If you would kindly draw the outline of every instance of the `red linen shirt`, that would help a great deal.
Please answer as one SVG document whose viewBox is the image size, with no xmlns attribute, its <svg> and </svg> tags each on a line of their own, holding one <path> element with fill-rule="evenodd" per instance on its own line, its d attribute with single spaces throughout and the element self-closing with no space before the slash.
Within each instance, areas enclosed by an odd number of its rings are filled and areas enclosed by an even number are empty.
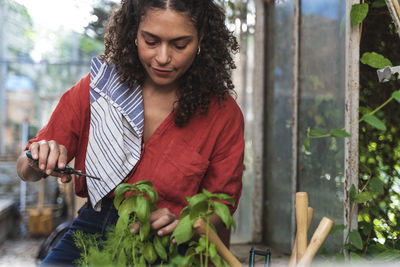
<svg viewBox="0 0 400 267">
<path fill-rule="evenodd" d="M 174 123 L 173 112 L 168 116 L 156 130 L 149 140 L 143 145 L 140 159 L 130 174 L 125 178 L 124 182 L 134 183 L 140 180 L 148 180 L 152 182 L 159 195 L 157 204 L 158 208 L 167 208 L 178 216 L 182 208 L 187 205 L 184 197 L 196 194 L 204 188 L 214 193 L 225 193 L 233 197 L 236 202 L 235 207 L 231 207 L 231 212 L 235 212 L 242 188 L 243 159 L 244 149 L 244 123 L 241 111 L 233 98 L 228 95 L 227 100 L 219 102 L 215 100 L 211 101 L 208 112 L 203 115 L 196 115 L 192 117 L 188 124 L 183 127 L 177 127 Z M 85 172 L 85 158 L 89 135 L 90 119 L 90 105 L 89 94 L 90 74 L 88 74 L 62 96 L 47 125 L 39 131 L 36 137 L 29 141 L 28 146 L 34 141 L 43 140 L 55 140 L 66 147 L 68 151 L 68 162 L 75 157 L 75 168 Z M 85 178 L 75 177 L 75 191 L 78 196 L 87 197 L 87 187 Z"/>
</svg>

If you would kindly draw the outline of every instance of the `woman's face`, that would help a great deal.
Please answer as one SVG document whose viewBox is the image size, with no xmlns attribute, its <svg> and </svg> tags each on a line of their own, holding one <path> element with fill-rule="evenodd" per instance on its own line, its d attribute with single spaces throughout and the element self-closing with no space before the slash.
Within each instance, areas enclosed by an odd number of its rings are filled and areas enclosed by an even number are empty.
<svg viewBox="0 0 400 267">
<path fill-rule="evenodd" d="M 199 44 L 199 40 L 197 31 L 189 17 L 185 13 L 181 13 L 170 10 L 154 9 L 149 9 L 146 13 L 139 25 L 137 37 L 138 54 L 141 62 L 146 72 L 146 79 L 145 83 L 151 83 L 158 87 L 176 87 L 178 79 L 184 74 L 191 65 L 196 55 Z"/>
</svg>

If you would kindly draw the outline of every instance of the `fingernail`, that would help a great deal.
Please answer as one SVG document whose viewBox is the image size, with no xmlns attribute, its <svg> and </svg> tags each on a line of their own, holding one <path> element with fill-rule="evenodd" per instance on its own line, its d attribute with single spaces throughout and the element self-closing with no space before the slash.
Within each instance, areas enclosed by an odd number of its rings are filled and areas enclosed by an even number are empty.
<svg viewBox="0 0 400 267">
<path fill-rule="evenodd" d="M 59 162 L 58 167 L 62 169 L 63 167 L 64 169 L 64 163 L 60 163 Z"/>
<path fill-rule="evenodd" d="M 41 164 L 40 167 L 40 169 L 44 170 L 45 169 L 45 165 L 43 164 Z"/>
<path fill-rule="evenodd" d="M 50 175 L 51 174 L 51 170 L 49 169 L 47 169 L 46 172 L 47 175 Z"/>
<path fill-rule="evenodd" d="M 160 237 L 163 233 L 161 230 L 157 232 L 157 233 Z"/>
</svg>

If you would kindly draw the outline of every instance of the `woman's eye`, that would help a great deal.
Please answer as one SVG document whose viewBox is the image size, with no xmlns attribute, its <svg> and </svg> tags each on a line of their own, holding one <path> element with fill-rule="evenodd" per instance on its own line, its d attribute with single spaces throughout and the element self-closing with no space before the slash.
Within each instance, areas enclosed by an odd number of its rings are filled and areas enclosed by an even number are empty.
<svg viewBox="0 0 400 267">
<path fill-rule="evenodd" d="M 178 50 L 182 50 L 186 48 L 187 45 L 175 45 L 175 46 Z"/>
<path fill-rule="evenodd" d="M 156 42 L 154 41 L 145 41 L 146 44 L 150 46 L 152 46 L 156 45 Z"/>
</svg>

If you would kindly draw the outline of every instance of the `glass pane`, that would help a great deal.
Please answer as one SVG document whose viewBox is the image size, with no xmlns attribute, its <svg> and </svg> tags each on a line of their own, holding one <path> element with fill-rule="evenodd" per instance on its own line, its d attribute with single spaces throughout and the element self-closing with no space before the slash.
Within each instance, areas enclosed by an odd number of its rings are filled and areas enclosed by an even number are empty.
<svg viewBox="0 0 400 267">
<path fill-rule="evenodd" d="M 314 129 L 325 129 L 340 128 L 344 127 L 345 93 L 345 0 L 301 0 L 301 7 L 300 67 L 299 80 L 300 95 L 299 118 L 299 154 L 298 177 L 299 191 L 308 192 L 310 205 L 314 208 L 313 222 L 309 231 L 310 237 L 323 216 L 333 219 L 336 224 L 343 224 L 344 182 L 344 138 L 324 138 L 311 140 L 311 155 L 306 155 L 302 149 L 308 126 Z M 329 236 L 329 240 L 324 244 L 328 248 L 337 248 L 341 245 L 342 235 Z"/>
<path fill-rule="evenodd" d="M 264 235 L 267 243 L 275 248 L 285 251 L 290 251 L 291 229 L 291 199 L 292 195 L 291 168 L 291 121 L 292 117 L 291 108 L 292 88 L 293 84 L 292 75 L 293 54 L 292 50 L 293 42 L 293 1 L 278 1 L 273 5 L 269 6 L 266 16 L 268 20 L 267 25 L 267 40 L 271 40 L 267 45 L 266 72 L 268 76 L 266 87 L 266 111 L 265 116 L 266 156 L 264 162 L 264 181 L 265 185 L 264 190 L 264 222 Z"/>
</svg>

